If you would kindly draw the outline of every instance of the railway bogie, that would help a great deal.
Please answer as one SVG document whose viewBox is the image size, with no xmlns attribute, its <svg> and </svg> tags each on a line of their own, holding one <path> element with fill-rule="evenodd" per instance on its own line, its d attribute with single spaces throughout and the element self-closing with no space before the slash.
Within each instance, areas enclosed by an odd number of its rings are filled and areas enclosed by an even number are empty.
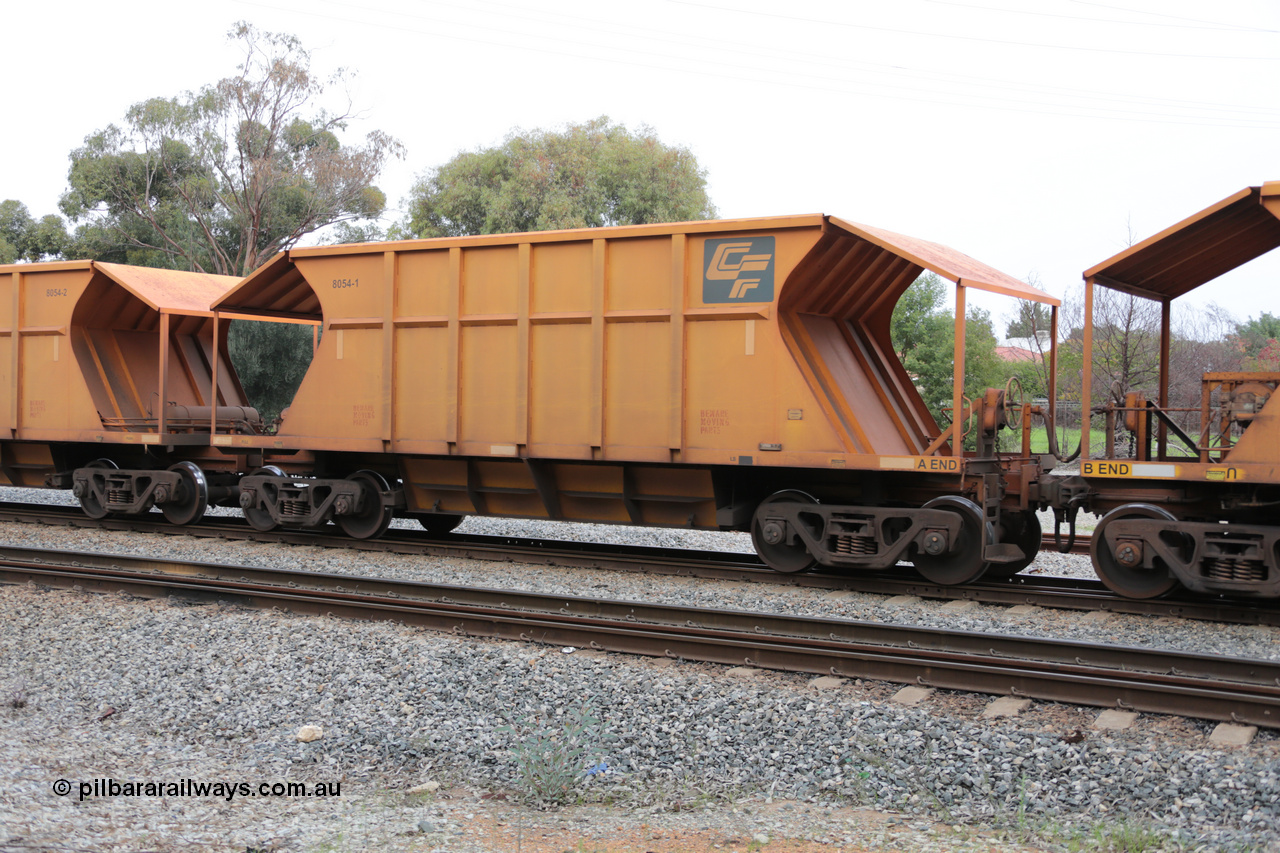
<svg viewBox="0 0 1280 853">
<path fill-rule="evenodd" d="M 270 530 L 278 526 L 308 528 L 317 528 L 333 521 L 347 534 L 358 539 L 377 538 L 389 527 L 396 507 L 404 505 L 401 492 L 375 471 L 362 470 L 342 479 L 289 477 L 276 466 L 257 470 L 239 481 L 239 504 L 252 525 L 259 530 Z"/>
<path fill-rule="evenodd" d="M 104 457 L 72 472 L 72 493 L 90 517 L 101 518 L 109 514 L 136 515 L 148 512 L 153 507 L 158 507 L 169 521 L 176 524 L 190 524 L 203 517 L 208 506 L 228 503 L 238 495 L 238 478 L 233 475 L 208 474 L 191 460 L 178 462 L 165 469 L 121 469 L 111 460 Z"/>
<path fill-rule="evenodd" d="M 806 493 L 794 490 L 776 493 L 760 503 L 751 529 L 757 550 L 769 565 L 784 571 L 796 571 L 818 564 L 830 567 L 882 570 L 893 568 L 899 561 L 928 562 L 940 567 L 954 558 L 966 561 L 971 553 L 978 564 L 985 563 L 983 548 L 968 540 L 970 526 L 982 524 L 981 510 L 968 499 L 946 496 L 919 508 L 822 504 Z M 944 500 L 964 501 L 953 505 Z M 939 567 L 938 575 L 946 575 Z"/>
</svg>

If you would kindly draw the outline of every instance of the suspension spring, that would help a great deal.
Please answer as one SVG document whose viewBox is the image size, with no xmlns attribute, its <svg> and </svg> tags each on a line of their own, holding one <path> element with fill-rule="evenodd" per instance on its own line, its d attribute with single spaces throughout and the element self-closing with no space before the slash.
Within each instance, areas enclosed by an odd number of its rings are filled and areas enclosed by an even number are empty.
<svg viewBox="0 0 1280 853">
<path fill-rule="evenodd" d="M 1222 581 L 1253 582 L 1261 582 L 1266 580 L 1266 568 L 1263 561 L 1237 558 L 1219 558 L 1205 561 L 1204 568 L 1205 575 L 1212 579 Z"/>
<path fill-rule="evenodd" d="M 281 500 L 279 503 L 279 509 L 281 517 L 288 519 L 296 519 L 305 518 L 310 515 L 310 506 L 308 501 L 304 500 Z"/>
<path fill-rule="evenodd" d="M 855 535 L 838 535 L 834 537 L 834 552 L 838 554 L 858 556 L 874 555 L 879 551 L 875 537 Z"/>
</svg>

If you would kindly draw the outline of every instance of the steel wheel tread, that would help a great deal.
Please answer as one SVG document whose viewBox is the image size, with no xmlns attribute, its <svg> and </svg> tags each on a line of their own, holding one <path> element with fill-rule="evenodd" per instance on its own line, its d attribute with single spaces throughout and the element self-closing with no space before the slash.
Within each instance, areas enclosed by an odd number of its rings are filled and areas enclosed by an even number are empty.
<svg viewBox="0 0 1280 853">
<path fill-rule="evenodd" d="M 180 472 L 181 476 L 181 484 L 178 490 L 179 499 L 173 500 L 159 506 L 166 520 L 175 525 L 185 525 L 193 523 L 203 517 L 208 507 L 208 484 L 204 474 L 198 466 L 191 462 L 184 461 L 171 466 L 168 470 Z"/>
<path fill-rule="evenodd" d="M 1095 572 L 1103 583 L 1114 592 L 1127 598 L 1148 599 L 1166 596 L 1180 587 L 1179 582 L 1167 570 L 1125 567 L 1115 559 L 1113 545 L 1107 542 L 1107 529 L 1112 522 L 1120 519 L 1145 518 L 1175 521 L 1175 516 L 1158 506 L 1138 503 L 1119 507 L 1106 514 L 1099 522 L 1093 533 L 1090 544 L 1090 554 Z"/>
<path fill-rule="evenodd" d="M 80 505 L 86 516 L 95 520 L 99 520 L 109 515 L 109 511 L 90 490 L 86 490 L 85 494 L 79 498 Z M 101 458 L 87 464 L 86 468 L 95 469 L 118 470 L 118 466 L 110 459 Z"/>
<path fill-rule="evenodd" d="M 277 528 L 278 524 L 271 514 L 270 510 L 255 508 L 242 508 L 242 513 L 248 524 L 256 530 L 263 532 L 268 532 Z M 251 473 L 255 476 L 259 475 L 285 477 L 283 470 L 273 464 L 256 469 Z"/>
<path fill-rule="evenodd" d="M 762 520 L 770 503 L 798 502 L 816 505 L 818 500 L 807 493 L 796 490 L 785 490 L 774 493 L 760 503 L 753 517 L 751 528 L 752 541 L 757 553 L 769 568 L 782 573 L 795 573 L 809 570 L 817 564 L 816 558 L 802 545 L 792 545 L 784 543 L 772 544 L 765 541 L 762 528 Z"/>
<path fill-rule="evenodd" d="M 430 536 L 441 536 L 453 531 L 465 520 L 465 516 L 443 513 L 430 513 L 432 514 L 414 515 L 415 520 Z"/>
<path fill-rule="evenodd" d="M 991 563 L 984 577 L 997 579 L 1013 577 L 1029 566 L 1037 558 L 1043 535 L 1041 522 L 1034 511 L 1007 513 L 1002 516 L 1007 527 L 999 538 L 1000 542 L 1016 544 L 1027 556 L 1013 563 Z"/>
<path fill-rule="evenodd" d="M 974 582 L 983 576 L 991 565 L 982 559 L 985 544 L 994 543 L 995 535 L 993 527 L 986 522 L 981 507 L 966 498 L 953 495 L 948 495 L 932 499 L 923 506 L 927 509 L 944 509 L 962 516 L 962 530 L 948 553 L 935 556 L 918 552 L 912 557 L 916 570 L 929 581 L 942 585 L 956 585 Z"/>
<path fill-rule="evenodd" d="M 380 537 L 389 527 L 393 517 L 393 507 L 382 505 L 380 494 L 390 489 L 387 482 L 380 474 L 369 470 L 361 470 L 351 475 L 348 479 L 360 483 L 365 490 L 365 506 L 358 514 L 334 516 L 334 520 L 347 536 L 357 539 L 374 539 Z M 369 496 L 371 490 L 375 495 Z"/>
</svg>

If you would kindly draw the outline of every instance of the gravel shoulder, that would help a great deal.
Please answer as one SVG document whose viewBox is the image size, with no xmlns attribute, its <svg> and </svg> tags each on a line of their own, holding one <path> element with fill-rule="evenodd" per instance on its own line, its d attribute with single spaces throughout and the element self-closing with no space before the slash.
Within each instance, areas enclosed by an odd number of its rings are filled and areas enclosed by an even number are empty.
<svg viewBox="0 0 1280 853">
<path fill-rule="evenodd" d="M 1246 748 L 1216 748 L 1206 741 L 1211 723 L 1148 714 L 1122 733 L 1093 729 L 1096 711 L 1039 702 L 1016 719 L 982 719 L 989 697 L 939 692 L 918 707 L 894 704 L 897 685 L 849 680 L 833 685 L 804 676 L 448 636 L 407 627 L 38 589 L 0 587 L 0 849 L 67 848 L 102 850 L 373 850 L 524 851 L 1130 849 L 1280 849 L 1280 739 L 1265 730 Z M 1042 609 L 1014 615 L 1006 608 L 973 604 L 960 612 L 929 601 L 894 606 L 883 596 L 613 573 L 4 524 L 2 542 L 680 603 L 1049 636 L 1275 659 L 1278 629 L 1111 615 L 1098 618 Z M 341 784 L 341 796 L 79 796 L 81 783 L 94 781 Z M 572 765 L 567 807 L 547 811 L 530 803 L 537 791 L 552 797 L 558 759 Z M 605 534 L 650 543 L 675 533 L 603 528 Z M 1069 558 L 1047 554 L 1032 568 L 1056 574 Z M 323 735 L 305 744 L 296 735 L 309 724 Z M 58 778 L 74 784 L 68 796 L 52 792 Z"/>
</svg>

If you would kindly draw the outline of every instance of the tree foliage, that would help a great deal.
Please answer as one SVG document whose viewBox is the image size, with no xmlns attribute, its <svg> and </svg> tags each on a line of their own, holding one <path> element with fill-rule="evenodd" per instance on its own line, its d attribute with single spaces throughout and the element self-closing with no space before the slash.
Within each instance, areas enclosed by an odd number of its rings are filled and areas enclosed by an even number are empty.
<svg viewBox="0 0 1280 853">
<path fill-rule="evenodd" d="M 1242 369 L 1254 371 L 1280 371 L 1280 317 L 1274 316 L 1268 312 L 1263 312 L 1256 318 L 1251 317 L 1235 326 L 1231 342 L 1240 357 Z"/>
<path fill-rule="evenodd" d="M 648 126 L 634 132 L 604 117 L 566 127 L 562 130 L 513 131 L 500 146 L 462 153 L 418 179 L 410 193 L 408 222 L 402 227 L 410 236 L 427 237 L 498 233 L 704 219 L 716 215 L 706 190 L 705 172 L 689 149 L 665 145 Z"/>
<path fill-rule="evenodd" d="M 232 275 L 245 275 L 304 236 L 333 224 L 380 216 L 387 199 L 374 183 L 387 157 L 401 155 L 401 145 L 381 131 L 370 132 L 361 146 L 342 145 L 337 134 L 352 116 L 350 109 L 333 114 L 317 106 L 328 85 L 345 79 L 342 71 L 326 82 L 311 72 L 309 52 L 291 35 L 261 32 L 242 22 L 228 34 L 244 47 L 245 57 L 236 74 L 194 92 L 143 101 L 128 109 L 123 126 L 111 125 L 86 137 L 84 146 L 72 152 L 68 190 L 60 201 L 63 212 L 82 227 L 80 237 L 98 258 Z"/>
<path fill-rule="evenodd" d="M 895 306 L 891 319 L 891 339 L 900 360 L 905 364 L 917 349 L 936 339 L 951 322 L 951 317 L 945 313 L 946 288 L 942 279 L 934 273 L 925 273 L 906 289 Z"/>
<path fill-rule="evenodd" d="M 1053 327 L 1051 306 L 1041 303 L 1018 299 L 1014 313 L 1006 327 L 1006 338 L 1022 340 L 1035 357 L 1030 359 L 1011 362 L 1008 366 L 1010 374 L 1018 378 L 1025 398 L 1030 399 L 1045 398 L 1048 393 Z M 1031 274 L 1026 281 L 1033 286 L 1044 289 L 1035 276 Z"/>
<path fill-rule="evenodd" d="M 0 201 L 0 263 L 12 263 L 20 261 L 35 262 L 60 257 L 71 242 L 64 221 L 54 213 L 38 219 L 33 218 L 25 204 L 15 200 Z"/>
<path fill-rule="evenodd" d="M 228 344 L 239 377 L 246 393 L 265 421 L 270 423 L 290 404 L 312 359 L 313 333 L 311 325 L 236 320 L 231 323 L 228 333 Z"/>
<path fill-rule="evenodd" d="M 379 233 L 362 223 L 384 212 L 386 197 L 374 184 L 387 158 L 402 155 L 402 145 L 381 131 L 373 131 L 358 145 L 343 144 L 338 135 L 353 116 L 350 104 L 335 113 L 322 107 L 327 89 L 348 79 L 341 69 L 326 80 L 311 70 L 311 54 L 292 35 L 261 32 L 242 22 L 227 35 L 242 46 L 245 56 L 234 74 L 194 92 L 142 101 L 129 109 L 123 122 L 92 133 L 71 155 L 68 189 L 61 199 L 61 210 L 77 224 L 75 250 L 79 255 L 101 260 L 242 276 L 307 235 L 331 226 L 349 227 L 338 237 Z M 311 330 L 308 326 L 237 321 L 229 329 L 230 352 L 250 401 L 270 420 L 290 401 L 311 359 Z"/>
<path fill-rule="evenodd" d="M 936 421 L 940 424 L 948 423 L 953 399 L 955 324 L 953 312 L 946 310 L 947 289 L 942 279 L 932 273 L 925 273 L 907 289 L 896 305 L 891 319 L 890 336 L 895 350 Z M 1005 367 L 996 354 L 996 340 L 993 324 L 987 311 L 970 307 L 966 317 L 964 394 L 971 399 L 981 395 L 986 387 L 1003 386 Z"/>
<path fill-rule="evenodd" d="M 1044 333 L 1050 333 L 1052 325 L 1051 307 L 1045 304 L 1026 300 L 1018 300 L 1014 315 L 1006 324 L 1006 338 L 1036 340 Z M 1028 283 L 1035 287 L 1043 289 L 1040 283 L 1034 276 L 1029 276 Z"/>
</svg>

